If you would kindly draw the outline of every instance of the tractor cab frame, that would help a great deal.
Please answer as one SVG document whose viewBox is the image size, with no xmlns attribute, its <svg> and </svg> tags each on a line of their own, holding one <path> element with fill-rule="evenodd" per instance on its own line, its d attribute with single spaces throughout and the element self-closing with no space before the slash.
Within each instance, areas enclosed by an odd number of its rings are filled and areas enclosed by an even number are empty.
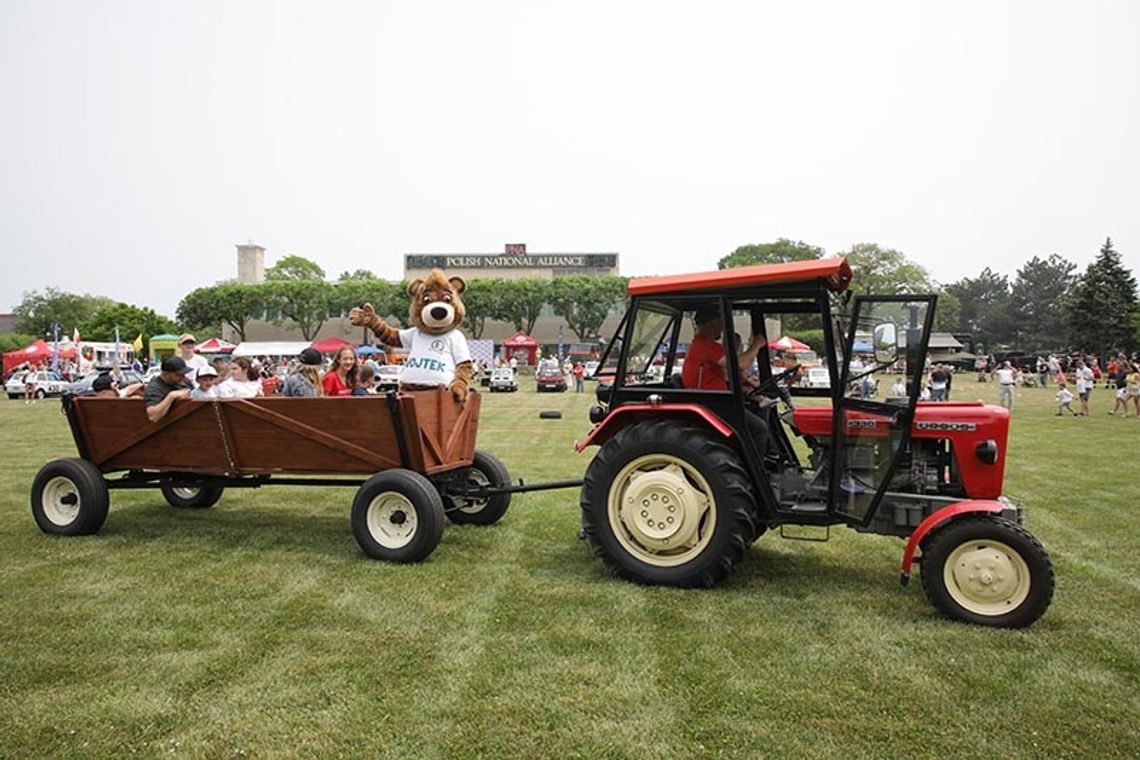
<svg viewBox="0 0 1140 760">
<path fill-rule="evenodd" d="M 595 427 L 579 448 L 602 447 L 587 471 L 582 490 L 583 534 L 612 570 L 634 581 L 682 586 L 713 585 L 728 574 L 750 544 L 772 527 L 849 525 L 859 531 L 907 537 L 902 570 L 904 584 L 914 561 L 945 557 L 941 571 L 922 573 L 924 587 L 937 607 L 952 616 L 989 625 L 1026 626 L 1042 614 L 1052 595 L 1052 566 L 1040 545 L 1021 527 L 1022 507 L 1000 496 L 1009 413 L 979 404 L 919 404 L 925 360 L 936 304 L 936 295 L 851 296 L 851 269 L 844 259 L 817 260 L 630 281 L 630 305 L 598 368 L 598 405 L 590 411 Z M 771 350 L 784 324 L 812 331 L 829 375 L 829 388 L 799 387 L 794 382 L 798 367 L 778 367 Z M 681 369 L 694 338 L 694 314 L 715 308 L 720 317 L 724 379 L 688 388 L 682 377 L 699 377 L 697 368 Z M 878 376 L 901 378 L 905 393 L 898 397 L 874 392 Z M 984 583 L 952 567 L 963 561 L 990 566 Z M 749 338 L 762 344 L 753 367 L 740 366 Z M 767 427 L 766 438 L 754 435 L 758 419 Z"/>
</svg>

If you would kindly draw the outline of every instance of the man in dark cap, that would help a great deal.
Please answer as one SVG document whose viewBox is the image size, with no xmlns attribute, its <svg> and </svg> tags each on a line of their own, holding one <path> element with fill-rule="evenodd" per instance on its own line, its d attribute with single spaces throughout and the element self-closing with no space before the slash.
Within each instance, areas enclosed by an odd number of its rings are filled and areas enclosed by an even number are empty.
<svg viewBox="0 0 1140 760">
<path fill-rule="evenodd" d="M 144 397 L 148 419 L 152 422 L 157 422 L 165 416 L 175 400 L 189 398 L 192 387 L 185 377 L 189 369 L 183 359 L 177 356 L 171 356 L 162 361 L 160 373 L 148 383 L 144 392 Z"/>
</svg>

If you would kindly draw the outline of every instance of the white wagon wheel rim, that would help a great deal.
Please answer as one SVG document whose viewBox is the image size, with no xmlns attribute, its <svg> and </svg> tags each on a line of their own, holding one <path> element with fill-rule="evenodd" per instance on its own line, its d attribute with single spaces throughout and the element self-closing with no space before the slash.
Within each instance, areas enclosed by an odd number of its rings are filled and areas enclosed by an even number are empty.
<svg viewBox="0 0 1140 760">
<path fill-rule="evenodd" d="M 621 546 L 640 561 L 659 567 L 672 567 L 682 565 L 700 555 L 710 542 L 716 526 L 715 498 L 708 482 L 692 465 L 680 458 L 665 454 L 649 454 L 633 460 L 620 471 L 611 484 L 607 505 L 608 519 L 614 534 Z"/>
<path fill-rule="evenodd" d="M 974 539 L 962 543 L 948 556 L 943 568 L 943 577 L 948 593 L 957 604 L 974 614 L 993 616 L 1009 613 L 1023 603 L 1029 595 L 1031 584 L 1031 574 L 1027 563 L 1020 553 L 1000 541 L 988 539 Z"/>
<path fill-rule="evenodd" d="M 415 534 L 418 523 L 417 512 L 408 498 L 398 492 L 386 492 L 377 496 L 370 502 L 367 512 L 367 525 L 369 533 L 376 542 L 387 549 L 400 549 L 410 543 Z"/>
<path fill-rule="evenodd" d="M 201 488 L 197 487 L 173 487 L 171 490 L 173 494 L 182 499 L 187 500 L 196 498 L 201 493 Z"/>
<path fill-rule="evenodd" d="M 44 515 L 49 521 L 58 526 L 64 527 L 72 523 L 78 517 L 81 506 L 81 498 L 75 483 L 67 477 L 57 476 L 48 481 L 42 490 L 41 501 Z"/>
</svg>

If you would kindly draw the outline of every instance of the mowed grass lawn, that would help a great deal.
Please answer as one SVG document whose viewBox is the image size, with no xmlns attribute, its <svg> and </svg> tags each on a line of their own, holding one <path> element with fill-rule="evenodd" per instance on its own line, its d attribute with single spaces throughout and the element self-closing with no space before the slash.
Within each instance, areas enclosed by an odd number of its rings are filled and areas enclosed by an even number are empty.
<svg viewBox="0 0 1140 760">
<path fill-rule="evenodd" d="M 1140 420 L 1109 417 L 1110 393 L 1097 389 L 1089 419 L 1055 418 L 1052 389 L 1018 391 L 1005 490 L 1028 504 L 1028 526 L 1050 551 L 1058 575 L 1054 603 L 1043 619 L 1026 631 L 995 630 L 946 621 L 928 605 L 917 582 L 903 590 L 896 581 L 903 541 L 835 529 L 829 543 L 794 542 L 769 534 L 758 540 L 729 582 L 705 592 L 640 587 L 607 576 L 577 536 L 578 493 L 569 489 L 517 496 L 502 523 L 486 528 L 448 526 L 438 550 L 422 565 L 400 566 L 365 559 L 349 531 L 350 488 L 276 488 L 231 491 L 210 511 L 169 509 L 157 491 L 113 491 L 110 517 L 97 537 L 63 538 L 41 534 L 29 514 L 29 488 L 39 466 L 76 453 L 58 403 L 0 402 L 0 755 L 5 757 L 222 756 L 557 757 L 1137 757 L 1140 746 Z M 515 478 L 537 481 L 580 477 L 592 452 L 576 456 L 570 446 L 587 432 L 588 394 L 537 395 L 527 378 L 519 394 L 485 395 L 479 445 L 501 457 Z M 960 375 L 954 397 L 996 400 L 996 389 Z M 563 420 L 538 420 L 543 409 L 563 410 Z"/>
</svg>

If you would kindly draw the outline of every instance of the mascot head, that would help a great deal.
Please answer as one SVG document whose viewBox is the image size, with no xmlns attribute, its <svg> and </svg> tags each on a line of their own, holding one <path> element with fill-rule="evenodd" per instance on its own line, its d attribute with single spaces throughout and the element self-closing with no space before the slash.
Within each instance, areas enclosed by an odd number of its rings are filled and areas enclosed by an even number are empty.
<svg viewBox="0 0 1140 760">
<path fill-rule="evenodd" d="M 449 278 L 439 269 L 433 269 L 426 279 L 415 279 L 409 283 L 407 292 L 412 297 L 409 312 L 411 322 L 424 333 L 441 335 L 459 327 L 465 318 L 465 308 L 460 296 L 467 288 L 464 278 L 456 276 Z"/>
</svg>

